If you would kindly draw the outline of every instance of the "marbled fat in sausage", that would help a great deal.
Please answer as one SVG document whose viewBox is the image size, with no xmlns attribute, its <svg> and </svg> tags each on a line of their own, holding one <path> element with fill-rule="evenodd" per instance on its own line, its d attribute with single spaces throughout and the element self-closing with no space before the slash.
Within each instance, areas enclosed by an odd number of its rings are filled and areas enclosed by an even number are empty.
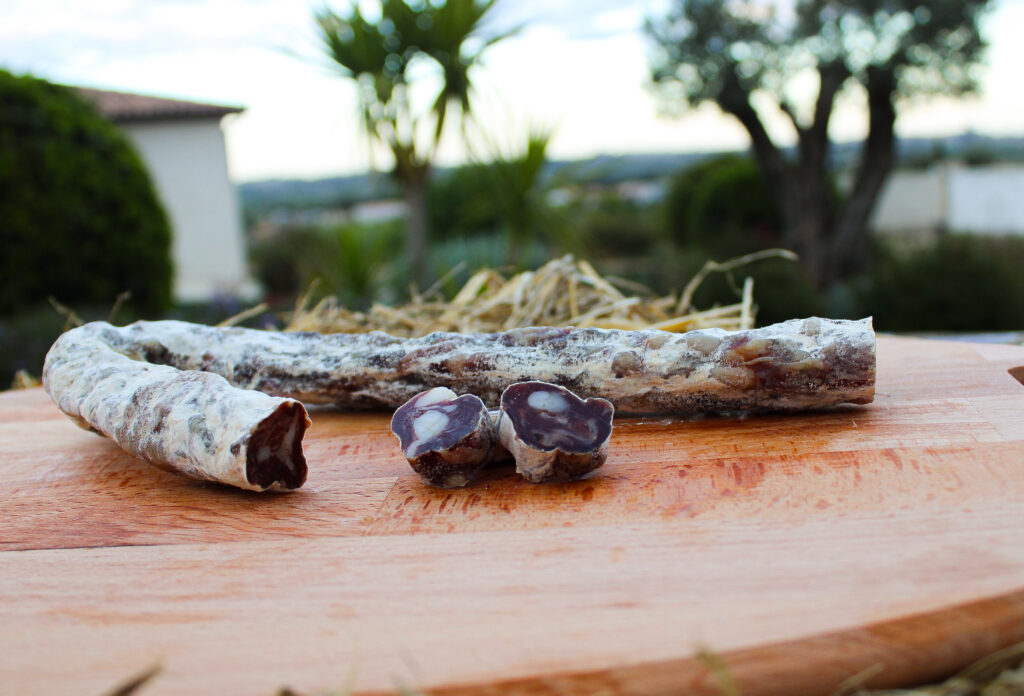
<svg viewBox="0 0 1024 696">
<path fill-rule="evenodd" d="M 486 407 L 478 397 L 471 395 L 459 396 L 446 387 L 436 387 L 415 396 L 396 410 L 391 422 L 391 431 L 398 438 L 403 454 L 424 483 L 445 488 L 465 486 L 491 459 L 495 436 L 491 418 Z"/>
<path fill-rule="evenodd" d="M 592 397 L 584 401 L 565 388 L 537 381 L 530 381 L 509 386 L 501 395 L 498 425 L 499 441 L 515 457 L 517 472 L 532 482 L 565 481 L 581 478 L 605 464 L 614 411 L 612 404 L 604 399 Z"/>
</svg>

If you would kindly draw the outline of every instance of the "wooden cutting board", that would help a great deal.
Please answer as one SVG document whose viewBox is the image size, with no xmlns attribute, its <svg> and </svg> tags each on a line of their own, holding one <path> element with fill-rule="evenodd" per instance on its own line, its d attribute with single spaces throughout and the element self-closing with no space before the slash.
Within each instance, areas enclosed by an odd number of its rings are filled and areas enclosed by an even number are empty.
<svg viewBox="0 0 1024 696">
<path fill-rule="evenodd" d="M 832 692 L 843 679 L 869 670 L 875 685 L 898 685 L 941 677 L 984 654 L 1024 637 L 1024 348 L 880 338 L 876 403 L 809 415 L 690 420 L 659 418 L 617 421 L 607 465 L 588 480 L 564 485 L 529 485 L 505 467 L 466 490 L 446 491 L 423 487 L 408 469 L 387 429 L 388 416 L 315 411 L 305 447 L 311 470 L 308 486 L 292 494 L 255 494 L 182 480 L 148 466 L 68 422 L 38 388 L 0 396 L 0 693 L 97 696 L 157 662 L 165 669 L 142 694 L 272 694 L 287 686 L 301 693 L 425 691 L 448 694 L 625 694 L 718 693 L 719 659 L 745 695 Z"/>
</svg>

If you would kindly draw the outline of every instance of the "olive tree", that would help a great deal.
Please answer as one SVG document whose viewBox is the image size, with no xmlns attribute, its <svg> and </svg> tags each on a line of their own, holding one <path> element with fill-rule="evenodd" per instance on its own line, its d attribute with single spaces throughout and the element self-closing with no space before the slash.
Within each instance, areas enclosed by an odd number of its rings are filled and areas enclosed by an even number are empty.
<svg viewBox="0 0 1024 696">
<path fill-rule="evenodd" d="M 675 0 L 666 17 L 648 20 L 647 31 L 657 50 L 652 62 L 652 76 L 667 104 L 712 102 L 739 121 L 749 136 L 753 152 L 781 216 L 784 244 L 798 252 L 815 283 L 823 287 L 838 279 L 861 259 L 869 216 L 893 164 L 898 101 L 920 95 L 960 95 L 977 90 L 977 70 L 985 44 L 978 27 L 986 0 L 796 0 L 790 3 L 761 0 Z M 866 106 L 868 126 L 848 195 L 839 203 L 831 193 L 828 179 L 829 123 L 842 90 L 859 91 Z M 764 104 L 769 100 L 787 117 L 797 137 L 793 155 L 774 140 L 765 126 Z M 812 74 L 817 93 L 802 99 L 795 82 Z"/>
</svg>

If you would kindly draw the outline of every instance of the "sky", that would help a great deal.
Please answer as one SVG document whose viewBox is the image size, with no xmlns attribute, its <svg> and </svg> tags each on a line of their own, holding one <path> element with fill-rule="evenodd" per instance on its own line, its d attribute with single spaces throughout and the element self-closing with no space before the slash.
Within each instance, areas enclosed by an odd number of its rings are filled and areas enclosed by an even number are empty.
<svg viewBox="0 0 1024 696">
<path fill-rule="evenodd" d="M 224 121 L 230 175 L 238 182 L 280 178 L 316 178 L 388 167 L 387 154 L 371 147 L 360 129 L 355 90 L 351 82 L 338 76 L 319 54 L 312 18 L 324 1 L 318 0 L 0 0 L 0 67 L 62 83 L 245 107 L 245 111 Z M 552 130 L 550 157 L 570 160 L 605 153 L 712 151 L 746 147 L 745 131 L 710 104 L 676 117 L 665 116 L 650 86 L 649 65 L 651 47 L 641 31 L 645 17 L 663 14 L 670 0 L 498 0 L 496 26 L 522 26 L 517 34 L 491 47 L 473 78 L 477 89 L 474 109 L 496 147 L 514 151 L 532 127 Z M 980 94 L 965 100 L 923 100 L 904 106 L 896 130 L 903 136 L 942 136 L 970 130 L 992 135 L 1024 135 L 1024 91 L 1020 75 L 1024 62 L 1024 0 L 998 0 L 982 25 L 990 44 Z M 865 133 L 865 117 L 856 93 L 843 98 L 832 123 L 832 136 L 838 140 L 856 139 Z M 466 153 L 456 138 L 446 138 L 438 158 L 443 165 L 486 154 L 479 142 L 474 153 Z M 784 117 L 765 107 L 771 133 L 783 140 L 790 137 Z M 346 0 L 330 0 L 329 7 L 343 11 Z"/>
</svg>

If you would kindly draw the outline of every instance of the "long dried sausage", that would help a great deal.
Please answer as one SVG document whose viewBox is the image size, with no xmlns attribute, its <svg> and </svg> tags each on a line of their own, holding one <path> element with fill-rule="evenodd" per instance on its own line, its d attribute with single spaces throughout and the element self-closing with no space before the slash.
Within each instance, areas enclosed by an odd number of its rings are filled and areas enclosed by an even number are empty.
<svg viewBox="0 0 1024 696">
<path fill-rule="evenodd" d="M 870 320 L 848 321 L 809 318 L 746 331 L 701 330 L 688 333 L 561 328 L 529 328 L 489 334 L 438 333 L 407 340 L 380 333 L 324 335 L 210 327 L 175 321 L 141 322 L 119 328 L 100 321 L 65 332 L 47 354 L 43 385 L 64 413 L 154 464 L 189 475 L 256 490 L 299 487 L 307 476 L 300 443 L 309 420 L 300 402 L 331 403 L 346 409 L 396 408 L 422 391 L 442 385 L 458 394 L 475 394 L 493 408 L 508 385 L 536 379 L 571 389 L 582 397 L 604 397 L 621 413 L 684 413 L 730 411 L 801 410 L 872 401 L 875 382 L 875 339 Z"/>
<path fill-rule="evenodd" d="M 490 407 L 496 406 L 503 390 L 511 384 L 535 379 L 564 386 L 583 398 L 596 396 L 610 400 L 618 412 L 638 414 L 819 409 L 846 402 L 867 403 L 873 399 L 875 379 L 875 337 L 869 320 L 850 321 L 809 318 L 738 332 L 709 329 L 680 334 L 652 330 L 632 331 L 562 328 L 531 328 L 491 334 L 436 333 L 421 338 L 403 339 L 380 333 L 352 334 L 281 333 L 237 328 L 216 328 L 173 321 L 141 322 L 120 328 L 97 322 L 73 330 L 64 336 L 90 336 L 118 352 L 151 362 L 219 374 L 236 386 L 313 403 L 331 403 L 345 409 L 396 408 L 417 394 L 435 386 L 445 386 L 460 394 L 476 394 Z"/>
</svg>

